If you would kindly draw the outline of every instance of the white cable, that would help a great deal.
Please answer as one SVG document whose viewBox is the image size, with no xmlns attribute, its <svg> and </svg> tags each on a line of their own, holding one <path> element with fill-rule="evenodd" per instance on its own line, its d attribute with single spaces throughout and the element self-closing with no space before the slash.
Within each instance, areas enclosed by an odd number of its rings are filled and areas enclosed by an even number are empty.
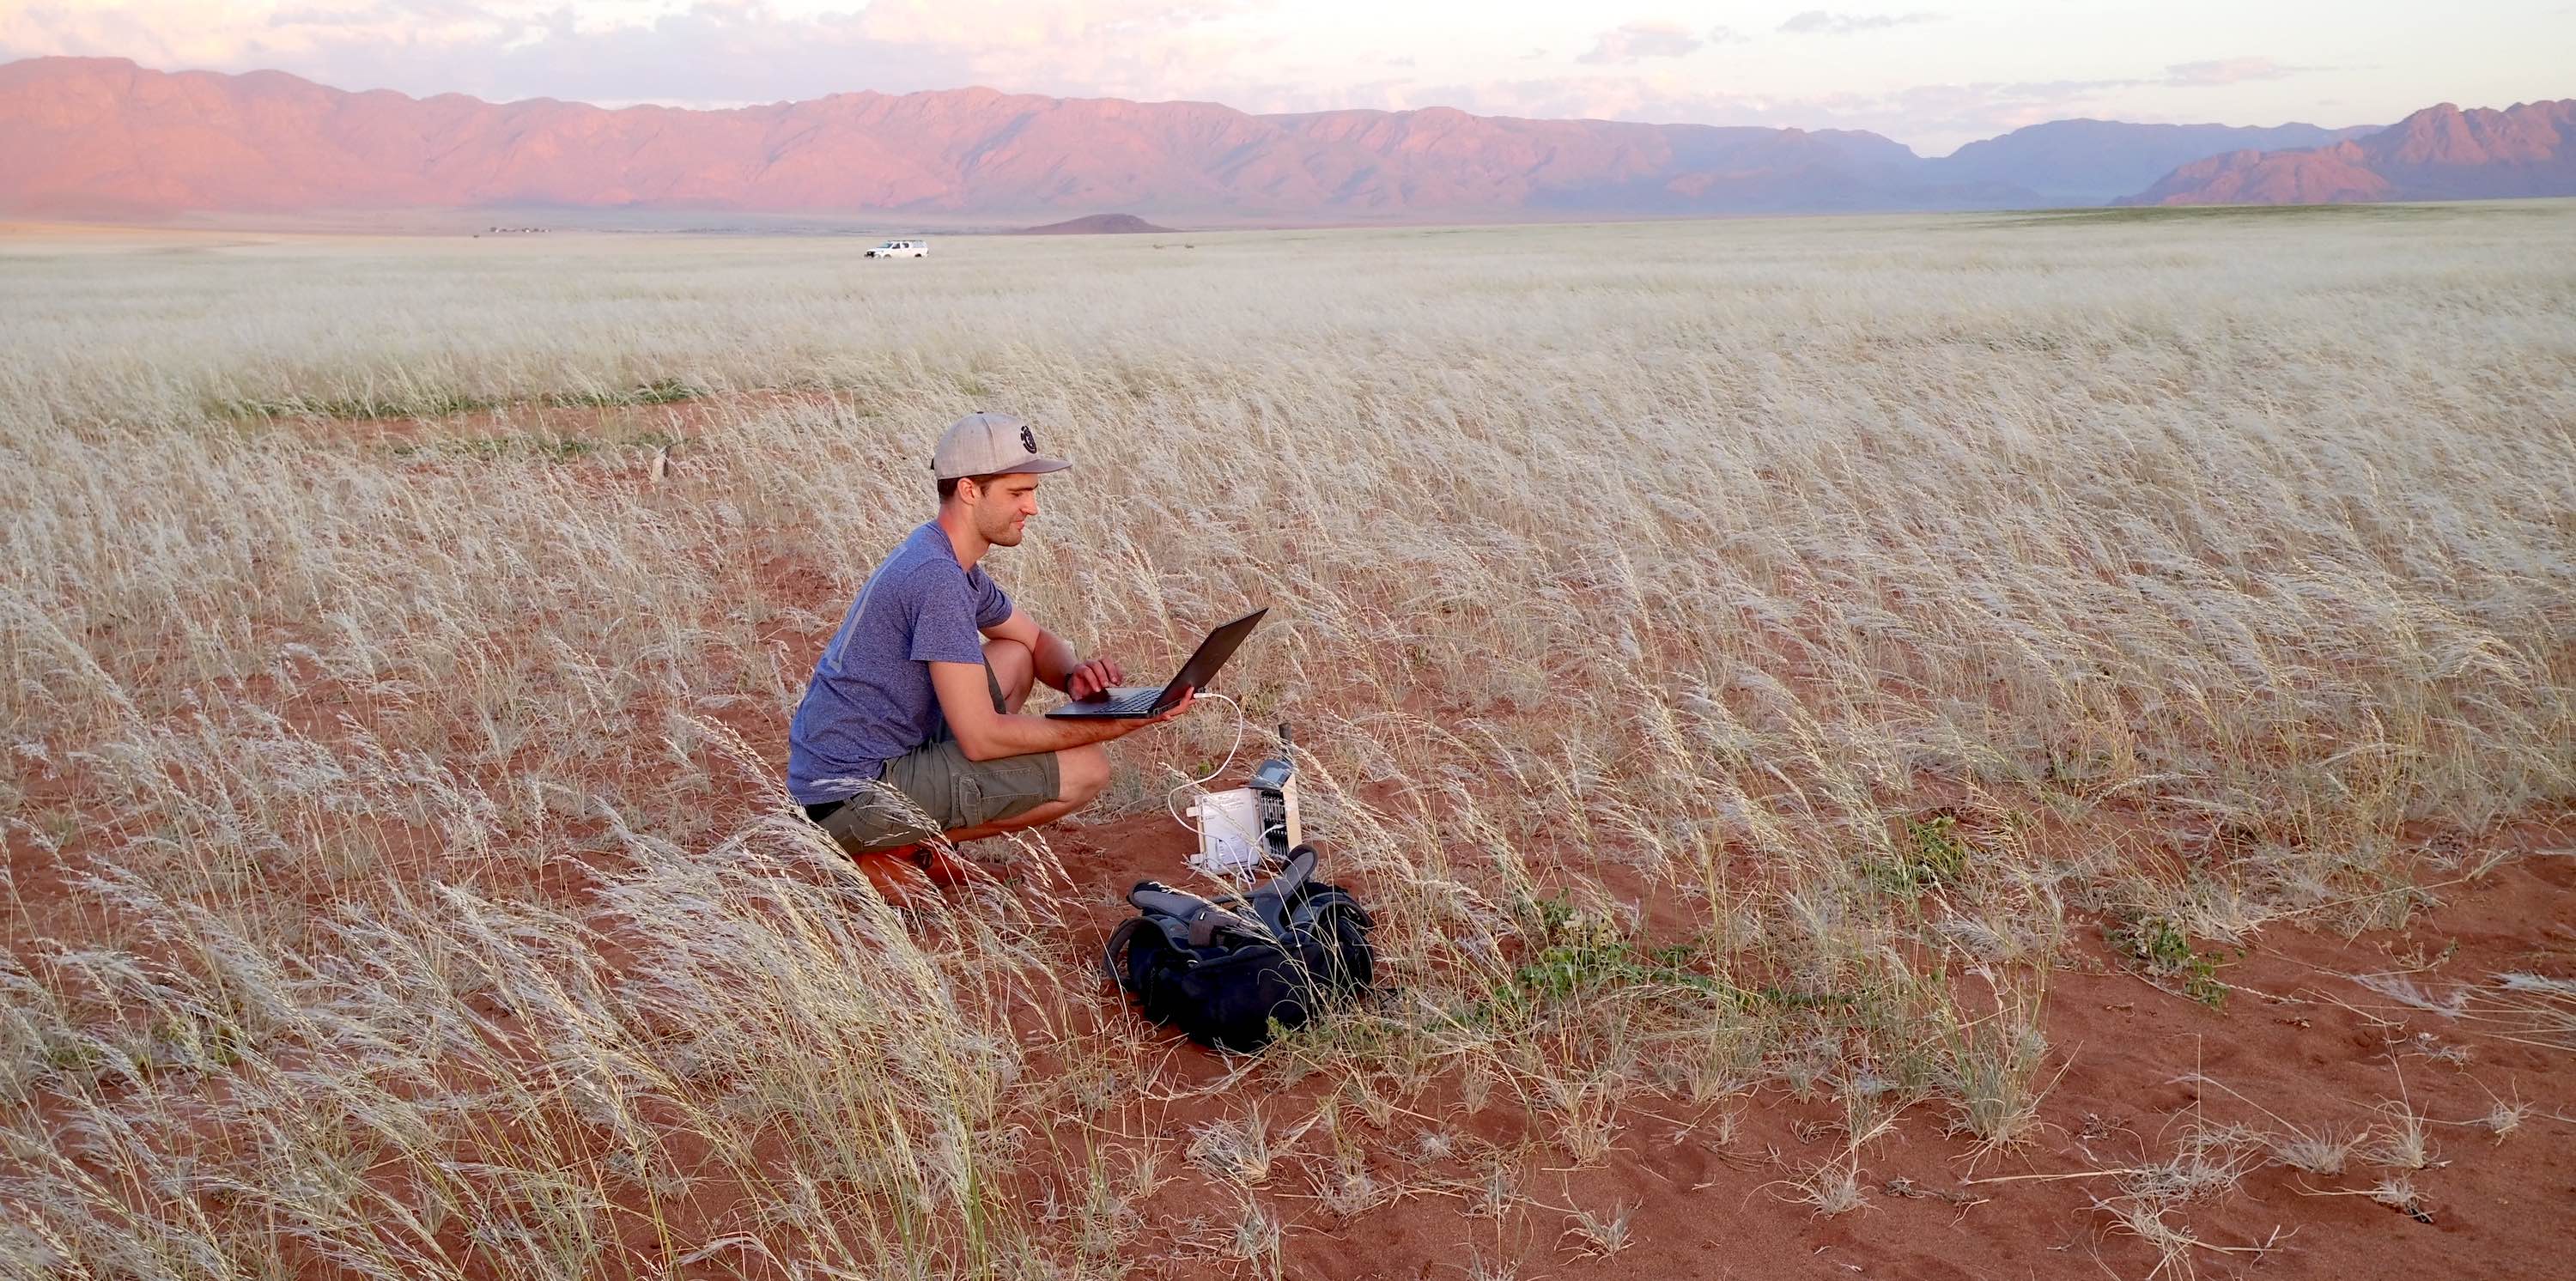
<svg viewBox="0 0 2576 1281">
<path fill-rule="evenodd" d="M 1248 718 L 1238 702 L 1223 694 L 1205 693 L 1197 697 L 1224 701 L 1238 713 L 1238 728 L 1234 742 L 1223 761 L 1206 775 L 1185 781 L 1168 790 L 1166 796 L 1166 808 L 1168 813 L 1185 828 L 1204 840 L 1205 834 L 1200 828 L 1190 823 L 1182 813 L 1173 808 L 1172 801 L 1181 792 L 1189 788 L 1202 786 L 1222 774 L 1235 758 L 1244 740 L 1248 725 Z"/>
</svg>

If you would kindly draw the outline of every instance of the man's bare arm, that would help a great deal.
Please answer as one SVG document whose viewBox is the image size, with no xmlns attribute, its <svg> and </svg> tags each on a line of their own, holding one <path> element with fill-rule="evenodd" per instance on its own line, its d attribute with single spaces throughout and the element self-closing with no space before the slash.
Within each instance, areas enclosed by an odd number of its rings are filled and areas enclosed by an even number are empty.
<svg viewBox="0 0 2576 1281">
<path fill-rule="evenodd" d="M 1175 718 L 1194 703 L 1194 691 L 1187 691 L 1176 705 L 1152 717 L 1128 719 L 1053 720 L 1042 716 L 1000 713 L 993 710 L 986 668 L 981 664 L 934 662 L 928 664 L 934 688 L 950 731 L 969 760 L 980 761 L 1059 750 L 1115 740 L 1140 729 Z"/>
<path fill-rule="evenodd" d="M 1027 647 L 1033 655 L 1036 679 L 1079 700 L 1088 698 L 1124 681 L 1123 672 L 1115 662 L 1105 659 L 1081 660 L 1070 643 L 1040 625 L 1016 607 L 1004 622 L 982 632 L 989 637 L 1016 641 Z"/>
</svg>

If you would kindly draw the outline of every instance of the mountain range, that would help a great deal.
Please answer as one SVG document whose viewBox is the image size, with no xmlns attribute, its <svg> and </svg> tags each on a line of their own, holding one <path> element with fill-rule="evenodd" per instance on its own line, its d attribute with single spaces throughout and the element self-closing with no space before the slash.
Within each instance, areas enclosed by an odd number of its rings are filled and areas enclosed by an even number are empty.
<svg viewBox="0 0 2576 1281">
<path fill-rule="evenodd" d="M 2033 126 L 1931 159 L 1872 132 L 1483 117 L 1447 108 L 1256 115 L 1209 103 L 1039 97 L 975 88 L 892 95 L 864 92 L 733 109 L 619 108 L 541 99 L 495 104 L 455 94 L 418 99 L 390 91 L 345 92 L 282 73 L 155 72 L 123 59 L 36 58 L 0 65 L 0 212 L 43 217 L 159 218 L 192 211 L 256 216 L 341 211 L 548 207 L 1012 218 L 1116 209 L 1201 222 L 1351 222 L 2004 208 L 2102 203 L 2135 193 L 2171 202 L 2205 190 L 2271 192 L 2270 156 L 2331 156 L 2335 178 L 2290 180 L 2284 190 L 2360 191 L 2389 130 L 2148 125 L 2074 119 Z M 2523 195 L 2564 179 L 2563 133 L 2524 125 L 2517 109 L 2471 114 L 2476 153 L 2508 158 Z M 2462 146 L 2424 153 L 2386 189 L 2398 192 L 2436 171 L 2461 192 Z"/>
<path fill-rule="evenodd" d="M 2229 204 L 2291 204 L 2538 197 L 2576 194 L 2576 98 L 2516 105 L 2504 110 L 2466 110 L 2447 102 L 2415 113 L 2393 127 L 2319 147 L 2279 151 L 2239 150 L 2186 163 L 2124 203 L 2144 205 Z"/>
</svg>

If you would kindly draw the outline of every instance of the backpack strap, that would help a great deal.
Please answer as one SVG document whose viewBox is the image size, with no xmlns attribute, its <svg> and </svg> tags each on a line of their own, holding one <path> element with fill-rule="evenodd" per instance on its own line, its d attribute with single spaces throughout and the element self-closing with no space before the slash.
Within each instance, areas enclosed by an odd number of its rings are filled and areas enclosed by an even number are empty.
<svg viewBox="0 0 2576 1281">
<path fill-rule="evenodd" d="M 1199 948 L 1211 946 L 1218 932 L 1230 932 L 1259 936 L 1265 931 L 1225 905 L 1185 891 L 1173 889 L 1158 882 L 1139 882 L 1130 892 L 1129 901 L 1149 917 L 1169 917 L 1186 927 L 1188 946 Z"/>
<path fill-rule="evenodd" d="M 1148 921 L 1144 918 L 1133 918 L 1121 924 L 1107 939 L 1101 957 L 1103 972 L 1108 979 L 1123 990 L 1127 990 L 1129 986 L 1128 978 L 1119 962 L 1119 957 L 1127 948 L 1135 935 Z"/>
<path fill-rule="evenodd" d="M 1354 915 L 1363 929 L 1374 928 L 1375 922 L 1368 910 L 1344 889 L 1328 884 L 1314 883 L 1319 887 L 1298 905 L 1296 916 L 1301 922 L 1317 919 L 1328 909 L 1339 909 Z"/>
<path fill-rule="evenodd" d="M 1310 880 L 1318 861 L 1318 854 L 1311 845 L 1300 845 L 1291 852 L 1282 870 L 1248 893 L 1245 897 L 1271 895 L 1283 902 L 1292 897 Z"/>
<path fill-rule="evenodd" d="M 1300 845 L 1292 852 L 1282 870 L 1258 886 L 1231 900 L 1241 905 L 1260 919 L 1274 938 L 1285 940 L 1290 935 L 1289 903 L 1310 884 L 1318 856 L 1310 845 Z"/>
<path fill-rule="evenodd" d="M 1149 928 L 1161 935 L 1167 948 L 1179 955 L 1180 962 L 1186 967 L 1194 967 L 1200 962 L 1189 944 L 1189 929 L 1184 923 L 1162 914 L 1150 912 L 1123 922 L 1104 942 L 1101 960 L 1105 975 L 1124 990 L 1129 986 L 1120 961 L 1121 955 L 1131 949 L 1136 935 Z"/>
<path fill-rule="evenodd" d="M 1139 881 L 1128 894 L 1128 901 L 1142 912 L 1163 915 L 1186 920 L 1198 909 L 1210 905 L 1210 900 L 1187 891 L 1175 889 L 1156 880 Z"/>
</svg>

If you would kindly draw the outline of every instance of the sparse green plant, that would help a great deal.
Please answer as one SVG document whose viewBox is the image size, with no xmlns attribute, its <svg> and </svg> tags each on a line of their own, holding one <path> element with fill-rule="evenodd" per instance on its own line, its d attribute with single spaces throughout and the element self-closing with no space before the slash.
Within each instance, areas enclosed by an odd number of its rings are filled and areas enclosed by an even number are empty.
<svg viewBox="0 0 2576 1281">
<path fill-rule="evenodd" d="M 2230 988 L 2216 974 L 2226 959 L 2222 952 L 2195 950 L 2189 937 L 2176 922 L 2160 916 L 2134 915 L 2105 928 L 2105 939 L 2115 951 L 2153 977 L 2173 983 L 2184 996 L 2214 1008 L 2223 1008 Z"/>
<path fill-rule="evenodd" d="M 1955 1128 L 1975 1136 L 1983 1150 L 2012 1147 L 2028 1140 L 2039 1126 L 2039 1105 L 2052 1082 L 2043 1079 L 2049 1046 L 2040 1022 L 2046 982 L 2043 974 L 2018 987 L 1996 982 L 1996 1008 L 1981 1017 L 1962 1019 L 1949 1010 L 1940 1019 L 1940 1081 L 1951 1097 Z"/>
<path fill-rule="evenodd" d="M 540 398 L 543 403 L 553 406 L 593 408 L 630 405 L 664 405 L 690 400 L 706 394 L 705 390 L 677 377 L 661 377 L 624 389 L 549 393 Z"/>
<path fill-rule="evenodd" d="M 1243 1195 L 1231 1227 L 1231 1234 L 1223 1252 L 1226 1258 L 1262 1264 L 1266 1275 L 1280 1276 L 1283 1241 L 1283 1228 L 1278 1218 L 1246 1191 Z"/>
<path fill-rule="evenodd" d="M 1959 831 L 1955 815 L 1937 814 L 1920 821 L 1910 818 L 1903 819 L 1904 838 L 1892 863 L 1871 865 L 1872 874 L 1883 884 L 1896 892 L 1910 894 L 1926 889 L 1958 885 L 1967 874 L 1973 850 Z"/>
<path fill-rule="evenodd" d="M 1699 958 L 1695 948 L 1682 944 L 1642 950 L 1621 935 L 1616 926 L 1604 917 L 1580 911 L 1561 898 L 1533 903 L 1528 909 L 1536 955 L 1515 969 L 1509 982 L 1496 988 L 1492 1003 L 1504 1009 L 1523 1011 L 1612 986 L 1662 984 L 1713 993 L 1725 990 L 1721 983 L 1688 967 Z"/>
<path fill-rule="evenodd" d="M 1867 1207 L 1868 1201 L 1855 1165 L 1839 1160 L 1818 1164 L 1796 1179 L 1782 1181 L 1788 1190 L 1783 1199 L 1808 1206 L 1815 1216 L 1830 1217 Z"/>
<path fill-rule="evenodd" d="M 1574 1213 L 1575 1224 L 1564 1235 L 1576 1237 L 1587 1253 L 1604 1258 L 1617 1254 L 1632 1244 L 1630 1220 L 1634 1209 L 1624 1203 L 1616 1203 L 1608 1211 L 1599 1213 L 1578 1208 Z"/>
</svg>

